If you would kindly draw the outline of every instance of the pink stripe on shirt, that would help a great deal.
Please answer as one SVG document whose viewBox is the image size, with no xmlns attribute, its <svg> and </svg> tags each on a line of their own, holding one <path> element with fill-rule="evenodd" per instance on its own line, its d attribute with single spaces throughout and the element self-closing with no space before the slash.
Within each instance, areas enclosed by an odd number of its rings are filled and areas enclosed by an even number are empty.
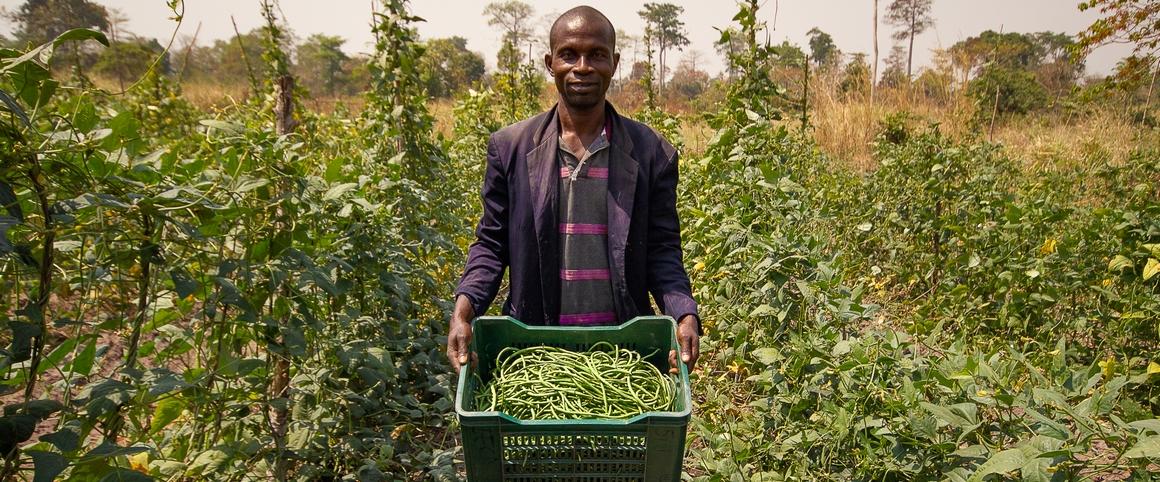
<svg viewBox="0 0 1160 482">
<path fill-rule="evenodd" d="M 587 177 L 597 179 L 607 179 L 609 175 L 609 168 L 604 168 L 590 167 L 587 171 Z"/>
<path fill-rule="evenodd" d="M 566 269 L 561 271 L 560 275 L 562 280 L 569 281 L 605 280 L 610 280 L 610 269 L 588 269 L 568 270 Z"/>
<path fill-rule="evenodd" d="M 608 232 L 608 226 L 605 224 L 592 224 L 570 223 L 561 223 L 559 227 L 560 233 L 564 234 L 581 235 L 606 235 Z"/>
<path fill-rule="evenodd" d="M 559 316 L 559 325 L 587 325 L 610 324 L 616 322 L 616 314 L 613 312 L 599 312 L 595 313 L 569 314 Z"/>
</svg>

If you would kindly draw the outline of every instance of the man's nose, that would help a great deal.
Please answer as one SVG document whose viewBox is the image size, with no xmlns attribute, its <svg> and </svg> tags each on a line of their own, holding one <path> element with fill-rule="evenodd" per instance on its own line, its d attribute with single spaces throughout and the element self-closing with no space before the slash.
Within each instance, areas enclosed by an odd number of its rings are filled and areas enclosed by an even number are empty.
<svg viewBox="0 0 1160 482">
<path fill-rule="evenodd" d="M 578 60 L 574 70 L 582 72 L 587 72 L 592 70 L 592 66 L 588 56 L 584 55 L 581 55 Z"/>
</svg>

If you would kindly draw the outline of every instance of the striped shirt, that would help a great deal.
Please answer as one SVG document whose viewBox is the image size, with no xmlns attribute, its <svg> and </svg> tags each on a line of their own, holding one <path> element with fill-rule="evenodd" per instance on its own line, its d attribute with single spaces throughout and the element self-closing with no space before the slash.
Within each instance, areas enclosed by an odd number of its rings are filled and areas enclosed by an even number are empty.
<svg viewBox="0 0 1160 482">
<path fill-rule="evenodd" d="M 563 325 L 603 325 L 616 324 L 618 320 L 614 308 L 607 244 L 608 231 L 607 216 L 607 201 L 609 164 L 607 129 L 580 156 L 568 150 L 561 138 L 557 157 L 560 168 L 559 201 L 561 272 L 561 307 L 559 323 Z"/>
</svg>

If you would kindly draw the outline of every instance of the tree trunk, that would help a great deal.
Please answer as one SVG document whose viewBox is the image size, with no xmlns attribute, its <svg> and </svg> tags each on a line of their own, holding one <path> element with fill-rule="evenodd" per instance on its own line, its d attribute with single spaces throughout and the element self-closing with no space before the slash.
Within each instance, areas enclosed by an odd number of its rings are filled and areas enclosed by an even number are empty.
<svg viewBox="0 0 1160 482">
<path fill-rule="evenodd" d="M 873 56 L 872 77 L 870 80 L 870 104 L 872 108 L 875 101 L 876 90 L 876 86 L 878 75 L 879 51 L 878 38 L 878 0 L 873 0 Z"/>
<path fill-rule="evenodd" d="M 913 48 L 915 33 L 915 19 L 914 14 L 916 13 L 912 11 L 912 15 L 910 24 L 908 56 L 907 70 L 908 78 L 908 84 L 912 79 L 912 70 Z"/>
<path fill-rule="evenodd" d="M 298 122 L 293 118 L 294 106 L 293 92 L 294 77 L 287 74 L 277 78 L 275 82 L 275 104 L 274 108 L 276 133 L 281 136 L 293 132 Z M 270 422 L 277 451 L 277 456 L 274 469 L 275 480 L 281 482 L 287 480 L 289 465 L 286 455 L 286 438 L 289 419 L 289 401 L 275 406 Z M 290 366 L 289 353 L 284 349 L 282 353 L 270 355 L 277 356 L 274 365 L 269 395 L 272 399 L 289 398 L 290 377 L 289 372 Z M 285 349 L 285 339 L 280 337 L 278 344 Z M 280 323 L 286 324 L 288 320 L 280 320 Z"/>
</svg>

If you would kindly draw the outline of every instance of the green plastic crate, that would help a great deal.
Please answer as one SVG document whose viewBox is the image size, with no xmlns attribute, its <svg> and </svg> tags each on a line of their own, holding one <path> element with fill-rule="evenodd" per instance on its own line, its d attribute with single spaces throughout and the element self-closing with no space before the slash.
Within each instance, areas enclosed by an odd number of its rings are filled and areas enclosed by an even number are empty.
<svg viewBox="0 0 1160 482">
<path fill-rule="evenodd" d="M 497 354 L 505 347 L 553 346 L 574 350 L 586 350 L 599 341 L 610 342 L 646 355 L 657 352 L 646 360 L 667 373 L 669 351 L 677 348 L 676 325 L 670 317 L 639 317 L 619 326 L 591 327 L 529 326 L 509 317 L 482 317 L 474 320 L 472 348 L 478 356 L 478 365 L 461 367 L 455 403 L 461 427 L 468 482 L 513 481 L 629 481 L 666 482 L 679 481 L 691 406 L 691 396 L 687 367 L 680 363 L 677 398 L 673 412 L 650 412 L 625 420 L 518 420 L 498 411 L 477 411 L 474 405 L 475 395 L 481 387 L 475 375 L 478 369 L 483 383 L 489 382 Z"/>
</svg>

